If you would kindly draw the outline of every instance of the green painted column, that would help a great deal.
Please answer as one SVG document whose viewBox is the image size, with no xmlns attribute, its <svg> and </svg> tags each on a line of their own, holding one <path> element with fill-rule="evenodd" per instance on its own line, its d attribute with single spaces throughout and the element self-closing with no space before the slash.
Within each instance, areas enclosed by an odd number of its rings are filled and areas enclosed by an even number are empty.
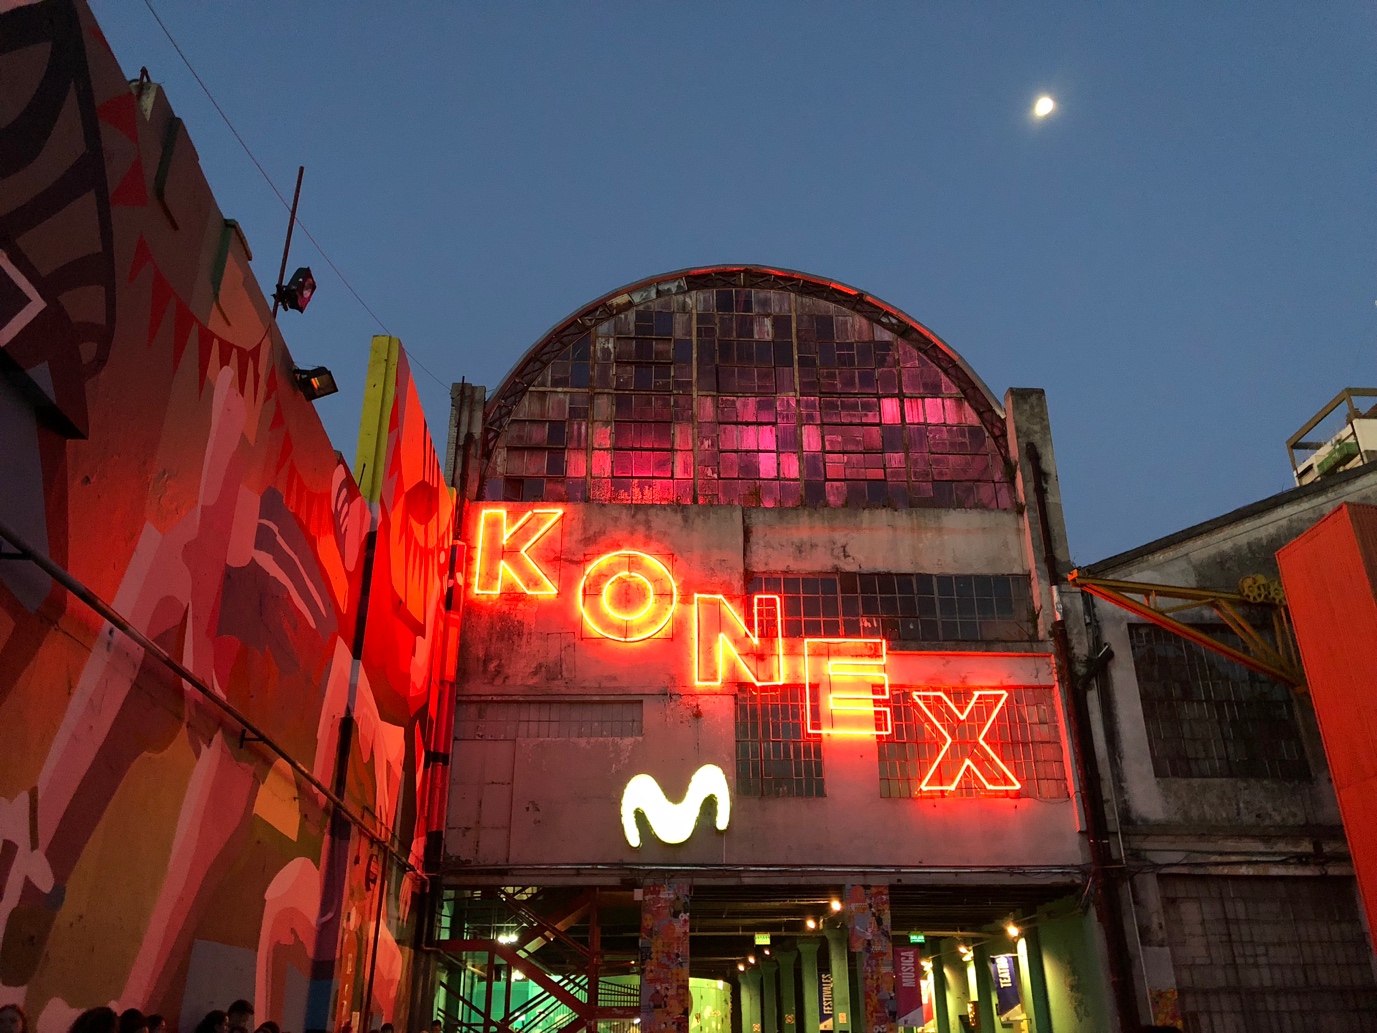
<svg viewBox="0 0 1377 1033">
<path fill-rule="evenodd" d="M 780 995 L 781 1009 L 780 1016 L 782 1033 L 797 1033 L 797 1002 L 795 973 L 798 951 L 777 951 L 776 958 L 779 964 Z"/>
<path fill-rule="evenodd" d="M 779 1033 L 778 1012 L 777 973 L 778 966 L 776 961 L 771 958 L 762 960 L 761 969 L 763 979 L 762 1000 L 762 1033 Z"/>
<path fill-rule="evenodd" d="M 832 976 L 832 984 L 835 1030 L 839 1033 L 849 1033 L 854 1028 L 851 1004 L 851 987 L 850 962 L 846 932 L 841 929 L 826 929 L 825 934 L 829 950 L 830 972 Z"/>
<path fill-rule="evenodd" d="M 952 1033 L 952 1023 L 947 996 L 947 986 L 946 971 L 941 954 L 945 941 L 937 940 L 929 940 L 927 946 L 932 965 L 932 995 L 937 1033 Z"/>
<path fill-rule="evenodd" d="M 856 1013 L 852 1020 L 852 1029 L 858 1033 L 873 1033 L 867 1026 L 866 1021 L 864 968 L 865 962 L 865 951 L 854 952 L 847 950 L 852 975 L 851 1000 Z"/>
<path fill-rule="evenodd" d="M 975 948 L 974 962 L 981 1029 L 995 1030 L 1000 1028 L 995 1012 L 995 1002 L 993 982 L 990 969 L 990 961 L 991 953 L 987 943 L 980 943 Z"/>
<path fill-rule="evenodd" d="M 1035 1033 L 1052 1033 L 1051 1012 L 1041 946 L 1038 929 L 1034 926 L 1025 930 L 1024 939 L 1029 986 L 1028 997 L 1032 1012 L 1031 1030 Z"/>
<path fill-rule="evenodd" d="M 740 976 L 741 992 L 742 1033 L 762 1033 L 761 1016 L 760 972 L 754 968 L 750 968 Z"/>
<path fill-rule="evenodd" d="M 820 945 L 817 940 L 799 940 L 798 947 L 802 962 L 803 1023 L 801 1033 L 819 1033 L 820 1012 L 819 999 L 817 956 Z"/>
</svg>

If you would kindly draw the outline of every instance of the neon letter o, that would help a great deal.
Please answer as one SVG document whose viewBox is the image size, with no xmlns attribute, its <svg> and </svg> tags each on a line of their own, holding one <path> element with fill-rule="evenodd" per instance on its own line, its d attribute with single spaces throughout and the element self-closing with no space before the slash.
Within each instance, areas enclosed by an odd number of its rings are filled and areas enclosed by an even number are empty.
<svg viewBox="0 0 1377 1033">
<path fill-rule="evenodd" d="M 588 566 L 579 589 L 579 606 L 584 620 L 590 629 L 602 637 L 623 642 L 641 641 L 659 633 L 669 621 L 677 604 L 677 587 L 668 568 L 658 559 L 635 550 L 623 550 L 603 555 Z M 613 606 L 614 590 L 622 584 L 631 584 L 640 587 L 644 602 L 633 607 L 631 612 L 621 612 Z"/>
</svg>

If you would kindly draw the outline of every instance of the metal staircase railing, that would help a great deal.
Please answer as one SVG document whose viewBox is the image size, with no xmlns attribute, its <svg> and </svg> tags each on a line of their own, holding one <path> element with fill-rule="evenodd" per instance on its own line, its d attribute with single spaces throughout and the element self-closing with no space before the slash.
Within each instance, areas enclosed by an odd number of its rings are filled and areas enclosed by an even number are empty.
<svg viewBox="0 0 1377 1033">
<path fill-rule="evenodd" d="M 597 1033 L 600 1022 L 628 1021 L 639 1015 L 639 988 L 601 978 L 602 954 L 597 912 L 597 891 L 587 891 L 567 899 L 556 899 L 547 914 L 540 913 L 541 893 L 493 889 L 466 895 L 438 915 L 431 945 L 462 964 L 459 980 L 439 980 L 446 997 L 446 1024 L 459 1033 Z M 581 943 L 569 931 L 587 919 L 588 943 Z M 514 989 L 524 983 L 527 988 L 520 1003 L 513 1003 Z"/>
</svg>

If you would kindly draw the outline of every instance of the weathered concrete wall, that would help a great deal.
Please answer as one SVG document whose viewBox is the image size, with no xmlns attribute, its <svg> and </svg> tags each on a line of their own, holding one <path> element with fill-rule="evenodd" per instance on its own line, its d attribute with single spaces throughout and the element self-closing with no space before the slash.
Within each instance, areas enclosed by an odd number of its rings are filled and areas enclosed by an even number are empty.
<svg viewBox="0 0 1377 1033">
<path fill-rule="evenodd" d="M 934 573 L 1001 574 L 1024 570 L 1026 562 L 1022 547 L 1022 520 L 1010 511 L 920 509 L 900 510 L 786 509 L 749 508 L 742 511 L 745 523 L 747 571 L 918 571 Z"/>
<path fill-rule="evenodd" d="M 1099 638 L 1115 655 L 1091 695 L 1097 752 L 1111 792 L 1111 823 L 1134 858 L 1160 865 L 1187 858 L 1197 865 L 1213 861 L 1218 871 L 1260 874 L 1320 874 L 1344 871 L 1346 850 L 1336 802 L 1310 700 L 1302 694 L 1292 700 L 1312 778 L 1304 781 L 1255 778 L 1157 778 L 1130 638 L 1130 627 L 1140 618 L 1097 599 L 1093 603 Z M 1377 499 L 1377 470 L 1362 469 L 1268 499 L 1083 569 L 1097 577 L 1236 591 L 1240 578 L 1252 574 L 1277 575 L 1275 551 L 1346 499 Z M 1121 897 L 1133 911 L 1136 935 L 1130 945 L 1143 978 L 1139 991 L 1143 1013 L 1167 1022 L 1179 1019 L 1170 938 L 1154 873 L 1138 874 Z M 1217 620 L 1208 609 L 1178 614 L 1185 621 Z M 1317 859 L 1313 866 L 1297 865 L 1295 858 L 1309 854 Z"/>
<path fill-rule="evenodd" d="M 1016 572 L 1017 526 L 982 514 L 946 514 L 926 523 L 921 514 L 878 514 L 868 522 L 800 510 L 786 515 L 725 507 L 566 505 L 558 524 L 529 553 L 548 571 L 558 595 L 469 596 L 461 654 L 461 700 L 632 699 L 643 701 L 644 734 L 639 737 L 457 742 L 448 847 L 457 860 L 476 865 L 541 871 L 552 877 L 575 878 L 578 865 L 686 864 L 751 868 L 767 866 L 851 865 L 859 872 L 890 867 L 1075 866 L 1081 858 L 1072 801 L 935 795 L 926 799 L 881 799 L 875 737 L 822 737 L 825 799 L 733 797 L 730 828 L 718 834 L 705 819 L 687 842 L 673 847 L 650 837 L 638 850 L 629 847 L 620 828 L 619 802 L 626 783 L 637 773 L 653 774 L 670 800 L 681 800 L 692 775 L 702 764 L 717 764 L 735 786 L 735 684 L 693 684 L 693 593 L 722 593 L 742 614 L 748 555 L 776 568 L 806 555 L 823 570 L 903 569 L 937 553 L 909 540 L 927 528 L 965 524 L 962 549 L 946 552 L 952 564 L 969 555 L 978 569 Z M 579 588 L 585 565 L 608 551 L 639 548 L 671 568 L 681 601 L 663 632 L 642 642 L 618 642 L 592 634 L 579 615 Z M 890 654 L 891 691 L 928 686 L 1051 685 L 1053 678 L 1047 655 Z M 792 651 L 786 658 L 787 682 L 802 683 L 801 663 Z M 530 506 L 507 506 L 513 524 Z M 808 527 L 813 541 L 799 553 Z M 486 507 L 472 506 L 471 521 Z"/>
<path fill-rule="evenodd" d="M 1241 575 L 1254 574 L 1278 577 L 1276 551 L 1294 539 L 1343 502 L 1377 503 L 1377 470 L 1370 465 L 1279 494 L 1127 552 L 1088 565 L 1085 570 L 1097 576 L 1233 589 Z"/>
</svg>

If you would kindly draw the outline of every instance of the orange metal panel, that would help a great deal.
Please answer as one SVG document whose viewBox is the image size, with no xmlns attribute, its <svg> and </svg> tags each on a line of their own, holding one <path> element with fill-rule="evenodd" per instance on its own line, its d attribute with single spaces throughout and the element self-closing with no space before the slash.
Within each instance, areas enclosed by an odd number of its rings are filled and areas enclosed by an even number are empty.
<svg viewBox="0 0 1377 1033">
<path fill-rule="evenodd" d="M 1278 552 L 1278 561 L 1366 911 L 1370 930 L 1377 930 L 1377 506 L 1344 504 Z"/>
</svg>

